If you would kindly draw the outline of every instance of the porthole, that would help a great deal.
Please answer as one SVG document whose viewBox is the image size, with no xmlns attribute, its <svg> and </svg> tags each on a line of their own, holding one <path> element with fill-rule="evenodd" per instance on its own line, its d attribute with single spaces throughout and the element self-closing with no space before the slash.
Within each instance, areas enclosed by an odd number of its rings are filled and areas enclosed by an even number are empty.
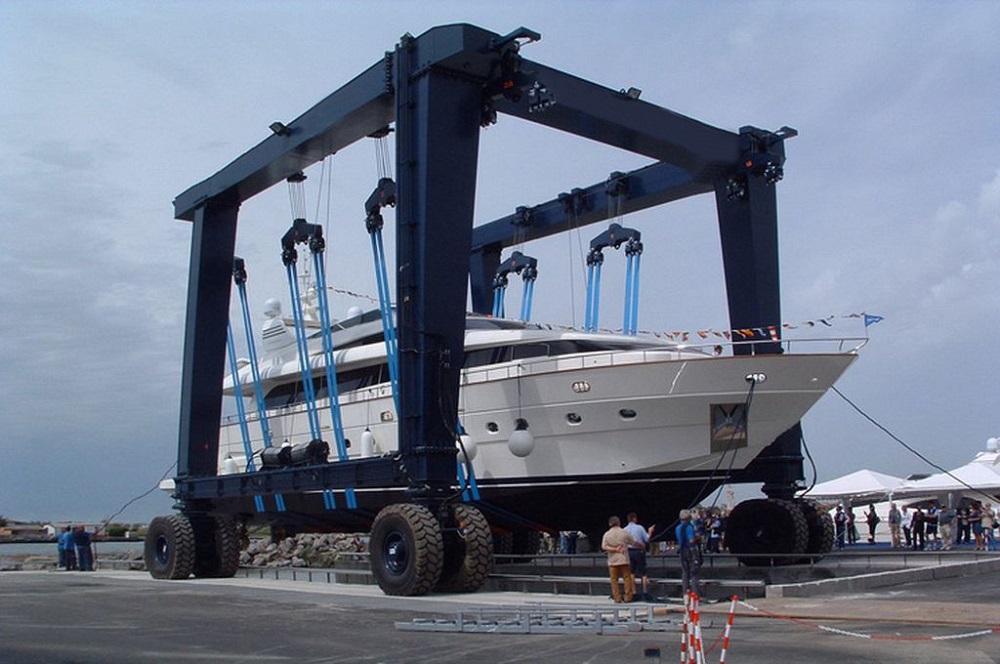
<svg viewBox="0 0 1000 664">
<path fill-rule="evenodd" d="M 493 422 L 488 422 L 486 426 L 487 431 L 491 434 L 497 434 L 499 431 L 499 427 L 497 423 Z"/>
<path fill-rule="evenodd" d="M 619 410 L 620 417 L 624 420 L 631 420 L 637 418 L 637 413 L 635 410 L 628 408 L 624 408 Z"/>
<path fill-rule="evenodd" d="M 566 414 L 566 420 L 569 425 L 574 426 L 578 425 L 582 423 L 582 417 L 580 414 L 573 412 Z"/>
</svg>

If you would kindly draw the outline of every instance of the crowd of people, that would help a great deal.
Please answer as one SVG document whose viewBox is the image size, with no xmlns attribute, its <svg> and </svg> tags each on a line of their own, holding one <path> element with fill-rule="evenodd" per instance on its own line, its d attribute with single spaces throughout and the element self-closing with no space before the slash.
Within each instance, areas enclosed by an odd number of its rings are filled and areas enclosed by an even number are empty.
<svg viewBox="0 0 1000 664">
<path fill-rule="evenodd" d="M 957 508 L 933 502 L 928 505 L 899 506 L 894 502 L 890 503 L 887 518 L 891 548 L 907 548 L 915 550 L 951 550 L 957 545 L 973 545 L 976 551 L 996 550 L 997 546 L 997 536 L 995 532 L 998 524 L 997 514 L 989 502 L 972 501 L 961 505 Z M 859 539 L 854 509 L 837 505 L 834 516 L 836 547 L 841 550 L 848 544 L 856 544 Z M 868 528 L 868 544 L 874 544 L 880 519 L 873 504 L 869 505 L 863 516 Z"/>
<path fill-rule="evenodd" d="M 87 531 L 83 525 L 66 526 L 57 538 L 58 566 L 66 570 L 93 571 L 94 567 L 93 551 L 91 545 L 92 534 Z"/>
<path fill-rule="evenodd" d="M 887 516 L 892 548 L 910 548 L 914 550 L 949 550 L 960 544 L 973 545 L 978 552 L 998 549 L 996 530 L 1000 524 L 1000 517 L 989 502 L 984 503 L 973 501 L 955 508 L 938 504 L 908 506 L 891 503 Z M 649 599 L 646 556 L 654 542 L 654 527 L 647 529 L 640 525 L 636 513 L 629 513 L 627 525 L 623 527 L 618 516 L 609 517 L 609 528 L 602 538 L 600 550 L 607 554 L 613 599 L 617 602 L 629 602 L 640 593 Z M 719 508 L 681 510 L 673 534 L 680 563 L 683 593 L 692 590 L 700 594 L 699 574 L 703 552 L 716 553 L 726 550 L 725 538 L 726 512 Z M 841 549 L 860 542 L 859 520 L 867 530 L 867 543 L 874 545 L 882 522 L 874 504 L 869 504 L 859 519 L 851 506 L 836 506 L 833 516 L 836 548 Z M 642 588 L 635 587 L 638 579 Z"/>
</svg>

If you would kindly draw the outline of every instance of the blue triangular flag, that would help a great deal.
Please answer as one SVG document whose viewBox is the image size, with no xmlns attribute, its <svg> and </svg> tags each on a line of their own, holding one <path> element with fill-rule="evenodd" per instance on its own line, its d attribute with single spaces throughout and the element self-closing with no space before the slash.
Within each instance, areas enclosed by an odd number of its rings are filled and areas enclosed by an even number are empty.
<svg viewBox="0 0 1000 664">
<path fill-rule="evenodd" d="M 881 316 L 877 315 L 872 315 L 865 313 L 864 316 L 864 320 L 865 328 L 873 324 L 880 322 L 885 319 Z"/>
</svg>

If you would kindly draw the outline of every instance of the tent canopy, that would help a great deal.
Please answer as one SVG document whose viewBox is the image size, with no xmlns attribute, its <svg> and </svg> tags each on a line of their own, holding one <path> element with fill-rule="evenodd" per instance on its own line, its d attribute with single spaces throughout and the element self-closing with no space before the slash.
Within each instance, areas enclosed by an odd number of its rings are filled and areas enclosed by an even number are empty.
<svg viewBox="0 0 1000 664">
<path fill-rule="evenodd" d="M 844 476 L 815 485 L 811 491 L 803 497 L 821 500 L 834 500 L 847 499 L 854 503 L 885 500 L 889 494 L 894 492 L 895 488 L 904 482 L 901 478 L 867 469 L 863 469 Z"/>
<path fill-rule="evenodd" d="M 951 492 L 968 494 L 972 497 L 984 498 L 978 492 L 994 495 L 1000 493 L 1000 469 L 996 466 L 976 460 L 946 473 L 937 473 L 921 480 L 905 482 L 893 492 L 894 496 L 906 497 L 917 495 L 938 494 Z"/>
</svg>

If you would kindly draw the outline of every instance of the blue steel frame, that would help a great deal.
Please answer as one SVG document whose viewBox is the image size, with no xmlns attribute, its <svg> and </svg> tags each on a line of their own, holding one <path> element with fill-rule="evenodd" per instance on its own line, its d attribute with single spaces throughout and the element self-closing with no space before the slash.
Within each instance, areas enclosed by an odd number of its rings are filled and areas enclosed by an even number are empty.
<svg viewBox="0 0 1000 664">
<path fill-rule="evenodd" d="M 735 134 L 519 57 L 515 40 L 466 24 L 438 26 L 415 38 L 406 34 L 393 52 L 208 179 L 181 193 L 174 201 L 176 218 L 194 222 L 184 349 L 176 497 L 187 510 L 198 501 L 280 491 L 372 486 L 409 486 L 418 499 L 450 494 L 455 481 L 455 429 L 459 371 L 463 363 L 466 283 L 453 275 L 469 274 L 474 310 L 487 313 L 492 309 L 492 282 L 504 247 L 608 219 L 608 183 L 597 183 L 532 207 L 526 221 L 523 213 L 472 228 L 480 126 L 491 112 L 511 115 L 654 158 L 657 163 L 620 176 L 629 180 L 624 192 L 614 194 L 623 214 L 697 194 L 716 192 L 731 327 L 754 328 L 780 322 L 775 182 L 784 160 L 783 141 L 793 131 L 772 133 L 746 126 Z M 397 286 L 400 390 L 399 459 L 379 458 L 334 463 L 320 468 L 260 471 L 253 476 L 216 476 L 228 311 L 238 207 L 246 199 L 395 122 L 397 135 Z M 803 476 L 795 430 L 787 433 L 777 461 L 760 473 L 779 494 Z M 556 102 L 541 112 L 531 112 L 523 83 L 543 82 Z M 516 77 L 504 66 L 517 60 Z"/>
</svg>

